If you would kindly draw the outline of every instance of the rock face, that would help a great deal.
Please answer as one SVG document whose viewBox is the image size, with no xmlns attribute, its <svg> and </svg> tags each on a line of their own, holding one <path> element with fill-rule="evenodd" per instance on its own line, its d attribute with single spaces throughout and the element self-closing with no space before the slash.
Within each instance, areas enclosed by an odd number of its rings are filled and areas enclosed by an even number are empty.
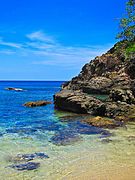
<svg viewBox="0 0 135 180">
<path fill-rule="evenodd" d="M 88 96 L 84 93 L 77 91 L 68 90 L 64 90 L 58 93 L 54 96 L 54 102 L 56 106 L 56 108 L 73 112 L 82 113 L 88 113 L 94 115 L 96 114 L 100 115 L 104 115 L 106 110 L 105 107 L 104 103 L 97 99 L 93 97 L 89 96 Z"/>
<path fill-rule="evenodd" d="M 90 82 L 87 82 L 84 87 L 82 87 L 83 92 L 85 92 L 91 94 L 108 94 L 110 90 L 111 86 L 112 88 L 113 82 L 110 78 L 109 78 L 98 76 L 100 77 L 95 77 L 91 78 Z"/>
<path fill-rule="evenodd" d="M 109 96 L 112 101 L 118 102 L 118 101 L 127 103 L 128 104 L 134 104 L 135 103 L 135 99 L 131 90 L 126 90 L 115 88 L 116 89 L 112 89 L 110 92 L 110 96 Z"/>
<path fill-rule="evenodd" d="M 135 108 L 135 52 L 132 53 L 132 57 L 127 58 L 125 54 L 127 45 L 127 42 L 123 41 L 123 42 L 118 43 L 105 54 L 101 56 L 96 57 L 96 58 L 85 65 L 79 75 L 75 77 L 70 81 L 63 84 L 61 91 L 55 95 L 54 94 L 54 99 L 55 107 L 59 109 L 70 111 L 78 113 L 86 113 L 98 116 L 105 116 L 113 118 L 126 114 L 130 114 L 129 110 L 131 107 Z M 108 99 L 102 102 L 102 101 L 98 99 L 93 97 L 93 95 L 108 95 Z"/>
<path fill-rule="evenodd" d="M 37 101 L 35 102 L 28 102 L 24 104 L 24 106 L 29 107 L 43 106 L 48 105 L 46 104 L 51 104 L 51 102 L 47 101 Z"/>
<path fill-rule="evenodd" d="M 97 57 L 93 60 L 91 61 L 82 68 L 82 70 L 79 75 L 75 77 L 70 81 L 66 83 L 63 85 L 63 89 L 81 90 L 83 91 L 84 89 L 85 93 L 94 93 L 103 94 L 101 93 L 107 94 L 109 93 L 111 89 L 121 86 L 123 90 L 124 89 L 130 89 L 131 87 L 131 77 L 133 81 L 134 78 L 135 80 L 134 66 L 135 68 L 135 55 L 132 55 L 132 58 L 127 60 L 125 54 L 125 48 L 126 44 L 124 43 L 119 45 L 119 48 L 117 48 L 118 44 L 118 42 L 114 47 L 107 52 L 107 53 Z"/>
</svg>

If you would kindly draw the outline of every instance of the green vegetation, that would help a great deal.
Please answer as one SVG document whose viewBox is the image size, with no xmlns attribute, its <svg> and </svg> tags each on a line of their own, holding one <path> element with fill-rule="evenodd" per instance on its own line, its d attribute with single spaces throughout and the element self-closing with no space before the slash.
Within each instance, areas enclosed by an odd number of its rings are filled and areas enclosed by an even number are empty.
<svg viewBox="0 0 135 180">
<path fill-rule="evenodd" d="M 124 60 L 132 59 L 135 53 L 135 0 L 128 0 L 128 2 L 126 4 L 126 12 L 125 17 L 121 18 L 120 21 L 120 27 L 121 31 L 118 33 L 117 38 L 121 40 L 121 41 L 116 44 L 114 49 L 117 54 L 119 54 L 123 57 L 123 61 Z"/>
<path fill-rule="evenodd" d="M 120 25 L 121 31 L 117 36 L 118 39 L 131 41 L 135 41 L 135 0 L 129 0 L 126 4 L 126 12 L 125 17 L 120 20 Z M 129 51 L 133 49 L 134 51 L 134 45 L 133 47 L 131 43 L 131 47 L 128 49 Z"/>
<path fill-rule="evenodd" d="M 127 57 L 128 56 L 134 53 L 135 53 L 135 43 L 133 42 L 129 42 L 127 43 L 126 52 Z"/>
<path fill-rule="evenodd" d="M 134 57 L 135 53 L 135 41 L 132 41 L 124 40 L 119 42 L 115 45 L 114 50 L 116 54 L 121 56 L 121 58 L 122 56 L 124 61 L 127 60 L 133 59 L 131 58 Z"/>
</svg>

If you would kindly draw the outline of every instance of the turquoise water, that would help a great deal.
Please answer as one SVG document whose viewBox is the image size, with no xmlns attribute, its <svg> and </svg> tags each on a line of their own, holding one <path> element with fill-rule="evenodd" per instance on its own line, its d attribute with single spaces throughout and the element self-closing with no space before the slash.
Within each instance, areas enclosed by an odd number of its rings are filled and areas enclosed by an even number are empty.
<svg viewBox="0 0 135 180">
<path fill-rule="evenodd" d="M 90 177 L 94 179 L 104 179 L 104 177 L 113 177 L 116 173 L 119 180 L 121 176 L 121 169 L 123 169 L 125 174 L 123 177 L 127 176 L 127 171 L 130 172 L 130 179 L 135 177 L 134 171 L 135 155 L 134 151 L 135 145 L 134 143 L 135 137 L 134 129 L 135 125 L 133 122 L 126 127 L 122 127 L 115 130 L 101 129 L 84 124 L 80 121 L 86 116 L 80 116 L 71 113 L 59 111 L 55 109 L 53 103 L 46 106 L 32 108 L 24 107 L 23 104 L 29 101 L 44 100 L 53 101 L 53 95 L 60 90 L 62 82 L 15 82 L 0 82 L 0 180 L 16 180 L 20 179 L 35 180 L 42 180 L 47 179 L 51 180 L 60 179 L 89 179 Z M 35 159 L 30 162 L 40 163 L 40 167 L 35 170 L 29 171 L 21 171 L 11 168 L 11 165 L 16 165 L 16 163 L 12 160 L 19 154 L 29 154 L 38 153 L 40 152 L 44 153 L 50 158 L 44 159 Z M 10 91 L 4 89 L 7 87 L 15 87 L 25 89 L 22 92 Z M 21 164 L 23 162 L 18 162 L 17 164 Z M 108 171 L 108 166 L 110 167 Z"/>
<path fill-rule="evenodd" d="M 100 100 L 105 101 L 108 97 L 108 95 L 104 95 L 92 94 L 88 94 L 91 96 L 95 97 Z"/>
<path fill-rule="evenodd" d="M 42 133 L 51 138 L 52 143 L 58 143 L 55 141 L 59 141 L 60 137 L 64 140 L 71 138 L 67 136 L 73 136 L 73 138 L 79 136 L 79 134 L 104 134 L 108 133 L 103 130 L 85 125 L 80 123 L 79 119 L 83 117 L 78 117 L 72 121 L 63 122 L 60 112 L 54 109 L 54 105 L 52 104 L 42 107 L 38 107 L 32 108 L 24 107 L 23 104 L 29 101 L 45 100 L 53 102 L 53 95 L 60 90 L 61 84 L 64 82 L 0 82 L 0 119 L 0 125 L 1 129 L 0 133 L 2 137 L 5 134 L 9 134 L 21 136 L 25 136 L 29 137 L 34 136 L 35 138 L 39 138 L 39 136 Z M 25 90 L 21 92 L 11 91 L 5 90 L 6 87 L 10 87 L 21 88 Z M 59 139 L 50 136 L 50 132 L 57 133 L 57 136 Z M 63 117 L 69 114 L 63 113 Z"/>
</svg>

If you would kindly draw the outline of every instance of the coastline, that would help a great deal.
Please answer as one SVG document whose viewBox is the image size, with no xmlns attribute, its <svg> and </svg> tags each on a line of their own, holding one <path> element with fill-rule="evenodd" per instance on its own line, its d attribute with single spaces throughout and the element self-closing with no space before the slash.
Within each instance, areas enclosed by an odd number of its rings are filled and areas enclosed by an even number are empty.
<svg viewBox="0 0 135 180">
<path fill-rule="evenodd" d="M 113 141 L 107 143 L 102 141 L 99 137 L 99 135 L 83 135 L 83 140 L 78 143 L 73 144 L 66 146 L 57 146 L 50 143 L 48 145 L 48 139 L 40 141 L 34 139 L 15 137 L 9 136 L 5 136 L 5 139 L 0 141 L 0 146 L 4 148 L 0 152 L 2 155 L 0 161 L 1 161 L 0 170 L 0 177 L 5 177 L 5 180 L 32 179 L 38 180 L 38 179 L 42 180 L 46 179 L 51 180 L 59 179 L 57 180 L 65 180 L 69 179 L 74 180 L 78 179 L 81 180 L 89 179 L 96 180 L 114 180 L 112 179 L 121 180 L 134 179 L 135 175 L 135 169 L 134 165 L 135 161 L 135 151 L 134 153 L 135 139 L 130 140 L 127 138 L 131 137 L 134 130 L 133 128 L 135 124 L 129 124 L 127 128 L 120 128 L 110 131 L 115 134 L 109 138 Z M 5 157 L 16 155 L 17 152 L 25 153 L 40 152 L 44 152 L 48 154 L 50 158 L 46 160 L 38 160 L 41 164 L 40 169 L 33 171 L 21 171 L 23 172 L 16 171 L 10 168 L 6 168 L 3 166 L 7 166 L 8 158 L 6 160 Z"/>
<path fill-rule="evenodd" d="M 60 90 L 60 83 L 58 89 L 54 88 L 58 86 L 56 83 L 52 83 L 52 85 L 47 88 L 46 84 L 42 83 L 40 86 L 27 83 L 21 87 L 29 89 L 28 91 L 20 92 L 8 91 L 4 90 L 5 84 L 1 87 L 2 99 L 2 105 L 0 106 L 3 119 L 1 121 L 1 133 L 4 133 L 0 138 L 0 163 L 0 178 L 5 180 L 36 179 L 44 180 L 45 178 L 49 180 L 72 179 L 82 179 L 86 178 L 95 179 L 108 179 L 112 177 L 116 177 L 120 178 L 120 176 L 127 178 L 127 176 L 130 178 L 134 177 L 135 152 L 134 151 L 135 144 L 134 129 L 135 125 L 133 122 L 126 125 L 126 127 L 118 127 L 114 129 L 104 129 L 110 132 L 110 136 L 100 138 L 103 136 L 102 131 L 100 133 L 90 126 L 80 126 L 78 120 L 84 117 L 75 116 L 71 113 L 60 111 L 55 112 L 53 103 L 45 107 L 27 108 L 22 106 L 26 100 L 38 99 L 43 97 L 52 101 L 52 94 Z M 8 167 L 13 164 L 10 157 L 14 157 L 18 154 L 31 154 L 37 152 L 43 152 L 50 157 L 47 159 L 37 159 L 32 162 L 39 162 L 40 166 L 37 170 L 29 171 L 18 171 Z M 61 143 L 65 143 L 68 138 L 75 130 L 79 130 L 77 134 L 80 138 L 76 141 L 71 141 L 71 144 L 58 144 Z M 51 141 L 53 136 L 56 141 Z M 66 136 L 63 136 L 64 132 L 67 132 Z M 7 97 L 12 104 L 7 101 Z M 18 87 L 22 86 L 18 83 Z M 56 135 L 60 132 L 60 136 Z M 15 111 L 17 107 L 18 111 Z M 94 130 L 95 134 L 92 134 Z M 3 107 L 7 108 L 2 109 Z"/>
</svg>

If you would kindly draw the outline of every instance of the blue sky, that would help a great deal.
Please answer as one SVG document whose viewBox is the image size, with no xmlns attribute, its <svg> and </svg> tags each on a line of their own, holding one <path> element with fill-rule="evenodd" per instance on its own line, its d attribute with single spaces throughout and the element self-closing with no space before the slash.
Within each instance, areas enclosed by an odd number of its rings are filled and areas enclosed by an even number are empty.
<svg viewBox="0 0 135 180">
<path fill-rule="evenodd" d="M 0 80 L 68 80 L 78 74 L 84 64 L 88 62 L 96 56 L 100 55 L 108 50 L 116 41 L 115 37 L 118 31 L 118 18 L 122 17 L 125 11 L 125 6 L 126 0 L 59 0 L 11 0 L 0 0 L 0 59 L 1 63 L 0 70 Z"/>
</svg>

